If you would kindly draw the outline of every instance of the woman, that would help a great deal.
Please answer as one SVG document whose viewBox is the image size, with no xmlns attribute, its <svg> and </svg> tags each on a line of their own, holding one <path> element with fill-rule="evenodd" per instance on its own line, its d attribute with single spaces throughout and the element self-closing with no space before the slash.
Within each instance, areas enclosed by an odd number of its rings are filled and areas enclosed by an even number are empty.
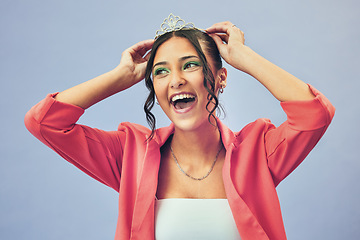
<svg viewBox="0 0 360 240">
<path fill-rule="evenodd" d="M 59 93 L 49 95 L 26 114 L 25 123 L 31 133 L 67 160 L 94 178 L 119 192 L 119 213 L 115 239 L 286 239 L 279 203 L 275 188 L 286 176 L 296 168 L 321 138 L 330 123 L 334 113 L 334 107 L 320 92 L 261 57 L 244 44 L 244 33 L 230 22 L 217 23 L 204 31 L 183 24 L 182 20 L 170 15 L 165 23 L 181 23 L 180 27 L 170 24 L 170 29 L 162 29 L 164 33 L 153 40 L 147 40 L 134 45 L 123 52 L 120 63 L 115 69 L 96 78 Z M 267 119 L 260 119 L 248 125 L 239 132 L 234 133 L 213 115 L 218 107 L 218 95 L 226 87 L 227 71 L 222 67 L 220 55 L 230 65 L 251 75 L 267 88 L 280 102 L 289 119 L 277 128 Z M 141 81 L 144 77 L 150 92 L 144 108 L 152 130 L 132 123 L 121 123 L 117 131 L 107 132 L 75 123 L 88 107 Z M 150 111 L 154 103 L 155 95 L 159 104 L 172 123 L 169 127 L 155 129 L 155 118 Z"/>
</svg>

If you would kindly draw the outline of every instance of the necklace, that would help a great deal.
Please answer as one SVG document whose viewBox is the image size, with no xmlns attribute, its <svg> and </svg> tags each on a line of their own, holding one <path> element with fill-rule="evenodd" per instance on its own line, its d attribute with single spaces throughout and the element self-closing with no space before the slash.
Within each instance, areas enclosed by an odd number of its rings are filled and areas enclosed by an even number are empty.
<svg viewBox="0 0 360 240">
<path fill-rule="evenodd" d="M 197 178 L 192 176 L 184 171 L 180 165 L 174 153 L 171 145 L 170 144 L 170 148 L 172 156 L 174 159 L 178 167 L 184 175 L 185 175 L 190 178 L 194 180 L 200 181 L 204 179 L 209 176 L 213 169 L 218 158 L 218 156 L 221 151 L 223 147 L 222 144 L 216 155 L 214 162 L 213 162 L 211 167 L 209 171 L 203 177 Z"/>
</svg>

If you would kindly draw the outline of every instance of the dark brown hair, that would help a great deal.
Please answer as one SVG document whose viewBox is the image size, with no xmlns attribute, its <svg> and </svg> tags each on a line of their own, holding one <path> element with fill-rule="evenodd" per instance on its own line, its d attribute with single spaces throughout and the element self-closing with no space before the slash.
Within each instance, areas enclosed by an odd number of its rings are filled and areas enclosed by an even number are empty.
<svg viewBox="0 0 360 240">
<path fill-rule="evenodd" d="M 211 117 L 215 118 L 214 112 L 218 109 L 219 103 L 215 91 L 215 80 L 208 61 L 205 56 L 204 52 L 206 52 L 213 62 L 216 70 L 222 69 L 222 62 L 219 51 L 215 42 L 208 34 L 197 29 L 184 29 L 167 33 L 166 33 L 157 38 L 153 45 L 146 69 L 145 78 L 145 84 L 149 91 L 149 94 L 144 105 L 144 109 L 147 121 L 152 131 L 151 135 L 148 139 L 152 139 L 156 126 L 156 121 L 155 117 L 151 111 L 155 102 L 155 93 L 153 83 L 151 77 L 154 60 L 157 50 L 162 44 L 173 37 L 179 37 L 186 38 L 194 47 L 198 54 L 203 66 L 204 82 L 204 86 L 208 93 L 207 97 L 208 101 L 206 108 L 209 113 L 208 119 L 211 123 Z M 214 102 L 214 106 L 209 110 L 210 102 Z M 204 49 L 201 48 L 200 41 L 203 43 Z"/>
</svg>

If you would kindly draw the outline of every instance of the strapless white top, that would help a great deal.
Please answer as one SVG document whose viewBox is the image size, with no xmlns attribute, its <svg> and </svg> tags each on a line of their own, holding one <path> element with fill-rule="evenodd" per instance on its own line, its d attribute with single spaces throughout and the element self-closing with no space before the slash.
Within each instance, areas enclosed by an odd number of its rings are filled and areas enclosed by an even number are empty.
<svg viewBox="0 0 360 240">
<path fill-rule="evenodd" d="M 241 240 L 227 199 L 183 199 L 174 198 L 170 199 L 166 199 L 156 200 L 155 209 L 155 240 L 190 240 L 194 239 L 199 240 L 203 239 L 210 240 L 222 240 L 226 239 L 233 240 Z"/>
</svg>

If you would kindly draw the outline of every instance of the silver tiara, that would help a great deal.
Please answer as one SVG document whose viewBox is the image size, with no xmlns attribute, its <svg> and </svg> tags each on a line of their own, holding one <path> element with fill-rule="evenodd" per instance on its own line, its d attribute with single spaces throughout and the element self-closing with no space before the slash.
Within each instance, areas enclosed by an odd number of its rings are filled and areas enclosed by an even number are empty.
<svg viewBox="0 0 360 240">
<path fill-rule="evenodd" d="M 190 22 L 191 23 L 187 23 L 182 19 L 178 16 L 174 16 L 171 12 L 167 19 L 165 19 L 161 25 L 159 30 L 156 31 L 156 35 L 155 38 L 156 39 L 160 36 L 166 33 L 183 29 L 194 29 L 196 28 L 194 24 Z"/>
</svg>

